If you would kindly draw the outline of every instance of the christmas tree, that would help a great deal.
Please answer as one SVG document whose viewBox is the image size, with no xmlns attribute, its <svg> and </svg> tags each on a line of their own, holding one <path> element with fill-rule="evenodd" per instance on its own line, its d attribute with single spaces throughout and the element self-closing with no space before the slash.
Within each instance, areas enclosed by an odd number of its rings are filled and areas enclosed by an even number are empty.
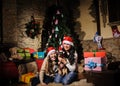
<svg viewBox="0 0 120 86">
<path fill-rule="evenodd" d="M 45 20 L 50 22 L 47 22 L 47 24 L 45 24 L 44 28 L 47 28 L 48 39 L 45 47 L 48 48 L 46 47 L 53 46 L 57 49 L 60 44 L 61 46 L 61 42 L 63 38 L 65 35 L 69 35 L 70 34 L 70 30 L 66 25 L 66 20 L 63 13 L 62 14 L 62 10 L 58 7 L 56 5 L 53 11 L 53 15 L 52 15 L 47 18 L 50 18 Z"/>
<path fill-rule="evenodd" d="M 44 20 L 43 29 L 44 27 L 42 34 L 42 50 L 45 51 L 46 51 L 46 48 L 50 46 L 54 46 L 57 50 L 59 46 L 60 46 L 64 36 L 71 36 L 73 39 L 75 47 L 78 53 L 78 55 L 80 58 L 78 58 L 78 61 L 80 61 L 80 59 L 81 59 L 83 54 L 82 52 L 83 48 L 82 50 L 82 45 L 80 44 L 79 35 L 76 35 L 78 34 L 74 32 L 73 27 L 70 28 L 71 25 L 68 24 L 71 24 L 67 22 L 72 22 L 68 20 L 71 20 L 67 17 L 69 16 L 65 17 L 63 12 L 65 11 L 62 10 L 63 8 L 57 5 L 54 5 L 50 7 L 49 8 L 46 12 L 45 18 Z"/>
<path fill-rule="evenodd" d="M 39 23 L 35 21 L 34 16 L 31 16 L 31 21 L 25 24 L 26 31 L 25 31 L 28 37 L 29 37 L 33 39 L 36 37 L 34 36 L 37 36 L 39 34 L 40 30 L 40 24 Z"/>
</svg>

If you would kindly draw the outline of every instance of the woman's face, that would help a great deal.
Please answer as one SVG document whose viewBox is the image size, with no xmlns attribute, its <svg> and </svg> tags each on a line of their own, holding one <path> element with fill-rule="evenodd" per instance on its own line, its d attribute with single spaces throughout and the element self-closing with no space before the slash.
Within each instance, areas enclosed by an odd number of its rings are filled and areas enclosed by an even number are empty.
<svg viewBox="0 0 120 86">
<path fill-rule="evenodd" d="M 54 52 L 49 55 L 49 56 L 52 61 L 55 61 L 56 59 L 56 52 Z"/>
<path fill-rule="evenodd" d="M 71 46 L 70 44 L 64 43 L 63 42 L 63 47 L 66 51 L 70 50 Z"/>
</svg>

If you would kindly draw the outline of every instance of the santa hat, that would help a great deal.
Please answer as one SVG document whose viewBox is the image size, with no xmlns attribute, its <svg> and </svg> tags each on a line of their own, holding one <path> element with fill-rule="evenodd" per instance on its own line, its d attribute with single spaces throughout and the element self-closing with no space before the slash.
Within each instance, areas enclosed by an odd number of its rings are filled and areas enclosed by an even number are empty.
<svg viewBox="0 0 120 86">
<path fill-rule="evenodd" d="M 60 52 L 64 51 L 61 49 L 63 48 L 61 44 L 58 49 L 59 53 Z"/>
<path fill-rule="evenodd" d="M 69 36 L 65 36 L 63 39 L 63 43 L 65 43 L 73 46 L 74 44 L 73 43 L 73 39 Z"/>
<path fill-rule="evenodd" d="M 48 47 L 46 53 L 47 51 L 47 55 L 48 57 L 51 53 L 55 52 L 55 48 L 53 47 Z"/>
</svg>

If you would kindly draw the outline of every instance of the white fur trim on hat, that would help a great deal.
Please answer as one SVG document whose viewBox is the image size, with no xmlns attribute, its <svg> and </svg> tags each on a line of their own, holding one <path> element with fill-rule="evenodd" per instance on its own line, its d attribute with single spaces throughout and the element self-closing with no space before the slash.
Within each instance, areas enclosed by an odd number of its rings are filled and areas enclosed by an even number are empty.
<svg viewBox="0 0 120 86">
<path fill-rule="evenodd" d="M 72 42 L 65 40 L 62 42 L 73 46 L 73 42 Z"/>
<path fill-rule="evenodd" d="M 55 49 L 51 50 L 50 50 L 47 55 L 48 57 L 51 53 L 55 52 Z"/>
</svg>

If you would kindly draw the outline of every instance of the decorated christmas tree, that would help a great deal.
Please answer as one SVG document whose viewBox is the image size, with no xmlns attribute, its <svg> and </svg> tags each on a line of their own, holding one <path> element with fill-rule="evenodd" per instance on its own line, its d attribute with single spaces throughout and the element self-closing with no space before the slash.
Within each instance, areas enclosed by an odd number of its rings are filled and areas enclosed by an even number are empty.
<svg viewBox="0 0 120 86">
<path fill-rule="evenodd" d="M 70 30 L 66 25 L 66 20 L 63 14 L 61 9 L 59 7 L 55 6 L 55 10 L 53 10 L 53 15 L 49 16 L 49 19 L 45 21 L 49 21 L 45 26 L 44 28 L 47 28 L 48 39 L 45 47 L 46 48 L 50 46 L 53 46 L 57 49 L 60 44 L 61 46 L 61 42 L 63 38 L 65 35 L 69 35 L 70 34 Z M 48 26 L 49 24 L 49 28 Z"/>
<path fill-rule="evenodd" d="M 40 30 L 40 24 L 39 23 L 35 21 L 34 16 L 31 16 L 31 18 L 30 22 L 26 23 L 25 25 L 26 31 L 25 31 L 28 37 L 29 37 L 33 39 L 36 37 L 34 36 L 37 36 L 39 34 Z"/>
<path fill-rule="evenodd" d="M 46 48 L 50 46 L 54 46 L 57 50 L 59 46 L 60 46 L 64 36 L 71 36 L 73 38 L 74 44 L 80 58 L 79 59 L 83 58 L 82 57 L 83 52 L 82 54 L 82 52 L 83 48 L 82 50 L 82 45 L 80 44 L 79 35 L 78 36 L 76 32 L 75 34 L 73 27 L 70 28 L 71 25 L 69 25 L 71 21 L 68 20 L 70 20 L 67 15 L 67 18 L 64 14 L 63 8 L 57 5 L 54 5 L 50 7 L 49 8 L 46 12 L 45 18 L 43 24 L 44 22 L 43 26 L 44 30 L 43 28 L 42 37 L 42 50 L 45 51 L 46 51 Z"/>
</svg>

